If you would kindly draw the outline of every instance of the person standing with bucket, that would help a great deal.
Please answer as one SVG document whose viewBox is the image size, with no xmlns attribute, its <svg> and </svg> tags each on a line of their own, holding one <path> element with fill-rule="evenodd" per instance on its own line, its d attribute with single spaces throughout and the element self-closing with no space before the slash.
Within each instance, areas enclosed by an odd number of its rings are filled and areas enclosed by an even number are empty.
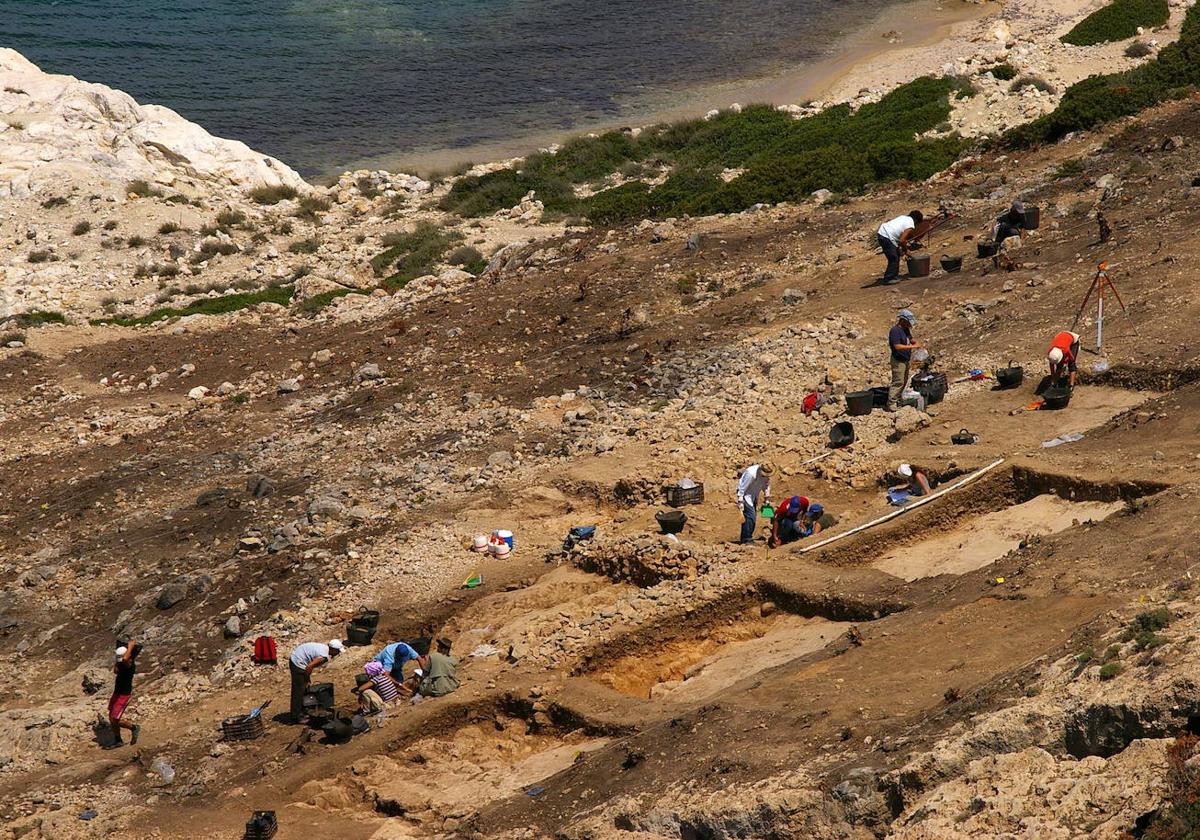
<svg viewBox="0 0 1200 840">
<path fill-rule="evenodd" d="M 760 494 L 764 504 L 769 500 L 770 488 L 770 480 L 773 470 L 770 464 L 753 464 L 745 469 L 739 478 L 737 489 L 737 502 L 743 516 L 743 522 L 738 543 L 744 545 L 752 543 L 757 520 Z"/>
<path fill-rule="evenodd" d="M 909 214 L 896 217 L 883 223 L 877 230 L 877 241 L 887 260 L 886 270 L 880 282 L 885 285 L 892 285 L 899 282 L 899 263 L 901 255 L 907 255 L 910 243 L 914 236 L 917 228 L 925 218 L 920 210 L 912 210 Z"/>
<path fill-rule="evenodd" d="M 889 333 L 890 362 L 891 376 L 886 407 L 888 411 L 896 411 L 899 406 L 899 400 L 908 382 L 912 352 L 921 347 L 921 343 L 913 338 L 912 330 L 917 322 L 915 315 L 908 309 L 904 309 L 899 312 L 897 322 L 892 327 Z"/>
</svg>

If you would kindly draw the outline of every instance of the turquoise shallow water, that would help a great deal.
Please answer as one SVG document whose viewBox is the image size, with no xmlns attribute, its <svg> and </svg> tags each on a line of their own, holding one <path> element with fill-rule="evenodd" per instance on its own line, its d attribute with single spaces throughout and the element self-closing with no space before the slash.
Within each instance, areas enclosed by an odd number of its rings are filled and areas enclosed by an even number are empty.
<svg viewBox="0 0 1200 840">
<path fill-rule="evenodd" d="M 124 89 L 140 101 L 168 105 L 217 134 L 242 140 L 291 164 L 308 176 L 326 175 L 356 161 L 410 151 L 467 147 L 614 120 L 634 119 L 649 108 L 709 82 L 745 78 L 814 59 L 824 51 L 834 34 L 872 16 L 887 0 L 404 0 L 0 0 L 0 45 L 16 48 L 48 71 L 67 73 Z"/>
</svg>

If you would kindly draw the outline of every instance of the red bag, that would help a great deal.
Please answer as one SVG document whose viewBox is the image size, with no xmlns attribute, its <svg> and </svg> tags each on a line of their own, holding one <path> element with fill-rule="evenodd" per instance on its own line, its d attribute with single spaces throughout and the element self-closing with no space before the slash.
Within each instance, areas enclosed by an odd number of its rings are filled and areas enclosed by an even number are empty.
<svg viewBox="0 0 1200 840">
<path fill-rule="evenodd" d="M 810 392 L 804 399 L 802 403 L 802 411 L 804 415 L 809 415 L 817 409 L 820 396 L 818 392 Z"/>
<path fill-rule="evenodd" d="M 269 636 L 261 636 L 255 639 L 252 660 L 255 664 L 268 665 L 273 665 L 277 664 L 277 652 L 276 643 L 273 637 Z"/>
</svg>

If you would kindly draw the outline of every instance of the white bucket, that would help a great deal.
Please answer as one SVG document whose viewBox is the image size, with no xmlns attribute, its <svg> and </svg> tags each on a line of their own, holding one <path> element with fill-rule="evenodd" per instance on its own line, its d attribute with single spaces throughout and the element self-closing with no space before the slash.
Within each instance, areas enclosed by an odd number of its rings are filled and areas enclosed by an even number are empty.
<svg viewBox="0 0 1200 840">
<path fill-rule="evenodd" d="M 483 535 L 476 535 L 473 540 L 473 545 L 472 550 L 477 553 L 487 553 L 489 549 L 489 540 L 487 536 Z"/>
<path fill-rule="evenodd" d="M 510 554 L 511 549 L 507 542 L 495 536 L 489 541 L 488 548 L 491 555 L 498 558 L 506 557 Z"/>
<path fill-rule="evenodd" d="M 497 538 L 505 542 L 510 550 L 515 547 L 514 540 L 514 536 L 512 532 L 508 530 L 497 530 L 493 532 L 493 537 Z"/>
</svg>

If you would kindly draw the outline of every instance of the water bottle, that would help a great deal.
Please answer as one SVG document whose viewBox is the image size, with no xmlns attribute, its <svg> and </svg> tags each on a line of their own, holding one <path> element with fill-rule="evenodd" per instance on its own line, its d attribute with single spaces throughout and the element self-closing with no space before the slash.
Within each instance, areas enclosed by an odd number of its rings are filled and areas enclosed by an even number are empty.
<svg viewBox="0 0 1200 840">
<path fill-rule="evenodd" d="M 154 759 L 150 766 L 150 770 L 160 776 L 164 784 L 168 785 L 172 783 L 175 777 L 176 772 L 174 767 L 161 756 Z"/>
</svg>

